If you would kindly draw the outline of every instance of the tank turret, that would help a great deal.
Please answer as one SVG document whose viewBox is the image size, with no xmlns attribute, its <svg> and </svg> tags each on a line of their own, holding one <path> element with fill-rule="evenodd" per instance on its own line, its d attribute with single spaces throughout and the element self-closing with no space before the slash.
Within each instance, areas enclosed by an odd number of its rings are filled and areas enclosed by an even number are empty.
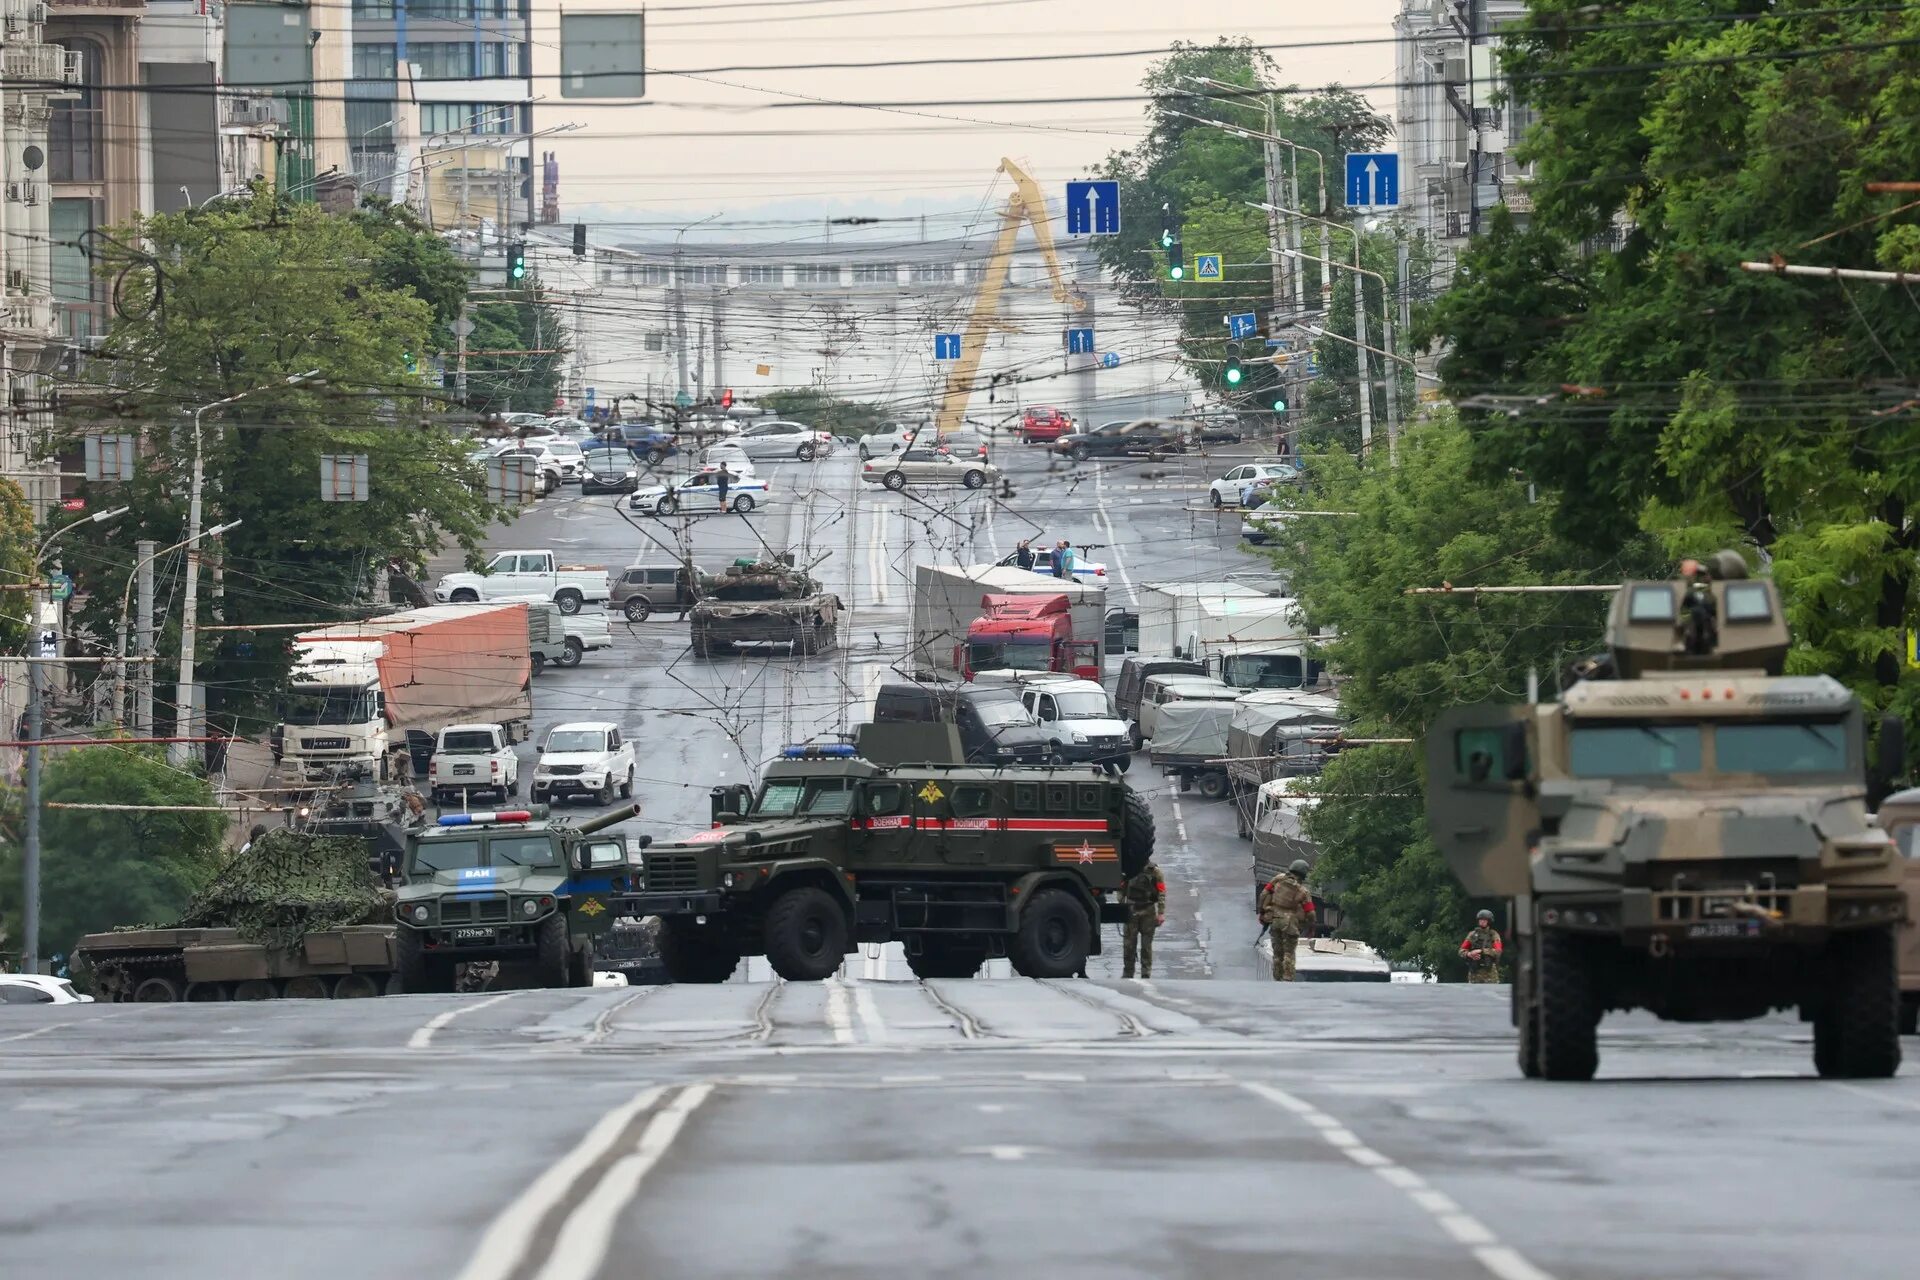
<svg viewBox="0 0 1920 1280">
<path fill-rule="evenodd" d="M 792 553 L 782 553 L 776 558 L 741 558 L 718 574 L 699 573 L 701 595 L 721 600 L 740 601 L 797 599 L 813 595 L 820 591 L 820 585 L 811 575 L 796 567 Z"/>
<path fill-rule="evenodd" d="M 1614 597 L 1606 626 L 1614 677 L 1631 680 L 1658 671 L 1756 670 L 1772 676 L 1781 675 L 1791 639 L 1776 585 L 1770 580 L 1748 578 L 1745 562 L 1737 552 L 1728 550 L 1702 561 L 1684 560 L 1674 580 L 1626 582 Z"/>
</svg>

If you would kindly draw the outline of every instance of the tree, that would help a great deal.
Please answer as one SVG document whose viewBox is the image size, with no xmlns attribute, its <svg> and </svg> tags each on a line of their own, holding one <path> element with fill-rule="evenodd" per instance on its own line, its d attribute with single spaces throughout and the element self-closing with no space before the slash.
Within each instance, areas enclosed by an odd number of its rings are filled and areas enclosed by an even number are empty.
<svg viewBox="0 0 1920 1280">
<path fill-rule="evenodd" d="M 38 570 L 34 563 L 35 531 L 31 508 L 15 480 L 0 477 L 0 581 L 17 584 L 35 581 Z M 26 642 L 30 620 L 21 605 L 30 596 L 9 591 L 9 607 L 0 608 L 0 652 L 18 653 Z"/>
<path fill-rule="evenodd" d="M 104 745 L 49 752 L 43 785 L 42 852 L 42 934 L 48 951 L 66 951 L 79 936 L 127 925 L 160 924 L 173 920 L 213 873 L 222 858 L 227 823 L 206 780 L 167 766 L 159 751 L 143 747 Z M 20 884 L 19 794 L 10 792 L 6 839 L 0 843 L 0 884 Z M 0 918 L 6 936 L 20 938 L 24 924 L 19 897 L 8 893 Z M 52 807 L 64 802 L 109 803 L 142 807 L 128 810 L 69 810 Z M 205 812 L 163 811 L 160 806 L 208 806 Z"/>
<path fill-rule="evenodd" d="M 67 420 L 68 440 L 112 422 L 146 424 L 135 478 L 91 496 L 97 504 L 131 505 L 132 513 L 107 529 L 80 531 L 66 544 L 69 552 L 90 539 L 91 551 L 73 557 L 93 604 L 81 622 L 110 644 L 137 536 L 172 545 L 184 536 L 185 501 L 196 450 L 190 409 L 240 394 L 246 398 L 205 414 L 201 441 L 206 489 L 204 525 L 241 520 L 215 547 L 224 576 L 223 598 L 203 589 L 202 606 L 232 624 L 321 622 L 365 609 L 374 573 L 393 560 L 416 568 L 449 540 L 474 554 L 495 511 L 431 387 L 406 369 L 406 355 L 424 351 L 435 319 L 458 307 L 441 245 L 390 208 L 340 216 L 257 192 L 197 211 L 154 216 L 116 234 L 104 260 L 118 311 L 103 350 L 122 384 L 96 393 L 94 411 Z M 220 648 L 209 681 L 246 731 L 258 729 L 257 698 L 285 670 L 285 645 L 252 637 Z M 322 501 L 321 455 L 367 455 L 371 490 L 368 501 Z"/>
<path fill-rule="evenodd" d="M 568 349 L 568 332 L 558 307 L 538 300 L 536 287 L 532 299 L 483 303 L 471 309 L 470 318 L 475 325 L 468 344 L 474 350 L 535 353 L 520 355 L 477 356 L 469 358 L 468 401 L 473 408 L 483 413 L 551 412 L 560 390 L 564 358 Z M 450 341 L 444 349 L 453 349 Z"/>
<path fill-rule="evenodd" d="M 843 400 L 828 393 L 815 390 L 774 391 L 758 398 L 758 403 L 782 418 L 792 418 L 837 435 L 857 436 L 880 432 L 893 415 L 886 405 Z M 923 415 L 930 422 L 932 415 Z"/>
</svg>

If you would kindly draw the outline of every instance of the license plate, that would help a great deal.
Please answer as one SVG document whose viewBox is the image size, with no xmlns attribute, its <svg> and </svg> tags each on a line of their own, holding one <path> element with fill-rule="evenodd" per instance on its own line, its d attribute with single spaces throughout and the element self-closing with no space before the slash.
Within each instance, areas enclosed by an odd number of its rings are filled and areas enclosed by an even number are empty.
<svg viewBox="0 0 1920 1280">
<path fill-rule="evenodd" d="M 474 774 L 474 768 L 471 766 L 455 766 L 453 770 L 454 775 L 459 776 L 470 776 Z"/>
<path fill-rule="evenodd" d="M 453 936 L 455 940 L 491 940 L 495 932 L 489 928 L 460 928 L 453 930 Z"/>
<path fill-rule="evenodd" d="M 1735 939 L 1756 936 L 1760 930 L 1760 922 L 1751 920 L 1718 920 L 1696 923 L 1688 926 L 1685 936 L 1691 939 Z"/>
</svg>

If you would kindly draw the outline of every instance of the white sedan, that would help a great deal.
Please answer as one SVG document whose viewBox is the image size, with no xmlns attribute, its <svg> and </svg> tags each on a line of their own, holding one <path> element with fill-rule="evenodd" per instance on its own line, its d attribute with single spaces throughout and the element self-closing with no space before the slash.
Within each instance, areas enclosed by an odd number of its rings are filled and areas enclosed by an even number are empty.
<svg viewBox="0 0 1920 1280">
<path fill-rule="evenodd" d="M 831 433 L 818 430 L 798 422 L 776 420 L 756 423 L 746 427 L 728 442 L 739 447 L 746 456 L 753 459 L 794 459 L 809 461 L 832 454 L 834 439 Z"/>
<path fill-rule="evenodd" d="M 1108 571 L 1105 564 L 1084 559 L 1076 548 L 1073 571 L 1076 579 L 1104 582 Z M 1047 576 L 1052 576 L 1052 547 L 1034 548 L 1034 563 L 1032 571 Z M 1004 557 L 998 564 L 1003 567 L 1017 567 L 1018 552 L 1014 552 Z"/>
<path fill-rule="evenodd" d="M 45 975 L 0 973 L 0 1005 L 27 1004 L 69 1004 L 94 1002 L 94 997 L 79 993 L 68 979 Z"/>
<path fill-rule="evenodd" d="M 745 514 L 768 500 L 770 489 L 769 481 L 753 475 L 733 473 L 729 466 L 729 478 L 723 507 L 717 470 L 704 470 L 686 478 L 639 489 L 628 500 L 628 508 L 642 513 L 665 516 L 686 512 L 709 512 L 730 511 Z"/>
<path fill-rule="evenodd" d="M 898 453 L 911 447 L 933 448 L 939 439 L 937 428 L 930 424 L 892 423 L 887 430 L 859 437 L 857 448 L 861 460 Z"/>
<path fill-rule="evenodd" d="M 1209 487 L 1209 498 L 1212 506 L 1217 509 L 1229 504 L 1240 504 L 1248 490 L 1258 492 L 1277 484 L 1290 482 L 1299 476 L 1298 469 L 1289 463 L 1252 463 L 1234 466 L 1223 476 L 1213 481 Z"/>
</svg>

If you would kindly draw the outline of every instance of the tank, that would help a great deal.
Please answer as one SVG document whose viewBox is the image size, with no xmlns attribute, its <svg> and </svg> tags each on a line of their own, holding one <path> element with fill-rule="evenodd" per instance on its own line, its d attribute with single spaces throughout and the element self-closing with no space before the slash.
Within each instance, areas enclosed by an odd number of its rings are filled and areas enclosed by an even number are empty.
<svg viewBox="0 0 1920 1280">
<path fill-rule="evenodd" d="M 1863 712 L 1851 693 L 1831 677 L 1783 675 L 1790 637 L 1778 590 L 1770 580 L 1750 579 L 1737 552 L 1705 560 L 1684 562 L 1673 580 L 1623 583 L 1610 605 L 1606 651 L 1553 703 L 1458 708 L 1437 718 L 1426 740 L 1429 820 L 1434 841 L 1471 895 L 1507 899 L 1513 1013 L 1523 1073 L 1561 1080 L 1591 1078 L 1598 1066 L 1596 1027 L 1608 1011 L 1643 1009 L 1672 1022 L 1737 1021 L 1792 1008 L 1812 1024 L 1815 1066 L 1823 1076 L 1890 1076 L 1900 1062 L 1896 935 L 1907 909 L 1894 843 L 1871 820 Z M 1883 725 L 1879 757 L 1898 762 L 1905 752 L 1898 721 Z"/>
<path fill-rule="evenodd" d="M 733 651 L 738 645 L 786 645 L 794 655 L 823 653 L 837 646 L 838 617 L 843 605 L 837 596 L 824 591 L 817 579 L 795 566 L 790 552 L 775 558 L 740 559 L 719 574 L 698 573 L 695 604 L 690 612 L 691 646 L 694 656 L 704 659 Z"/>
<path fill-rule="evenodd" d="M 259 836 L 233 855 L 175 924 L 88 935 L 75 948 L 76 957 L 87 966 L 96 995 L 102 1000 L 152 1002 L 268 999 L 280 996 L 343 998 L 384 994 L 395 970 L 394 931 L 390 914 L 393 897 L 370 867 L 363 839 L 277 829 Z"/>
</svg>

